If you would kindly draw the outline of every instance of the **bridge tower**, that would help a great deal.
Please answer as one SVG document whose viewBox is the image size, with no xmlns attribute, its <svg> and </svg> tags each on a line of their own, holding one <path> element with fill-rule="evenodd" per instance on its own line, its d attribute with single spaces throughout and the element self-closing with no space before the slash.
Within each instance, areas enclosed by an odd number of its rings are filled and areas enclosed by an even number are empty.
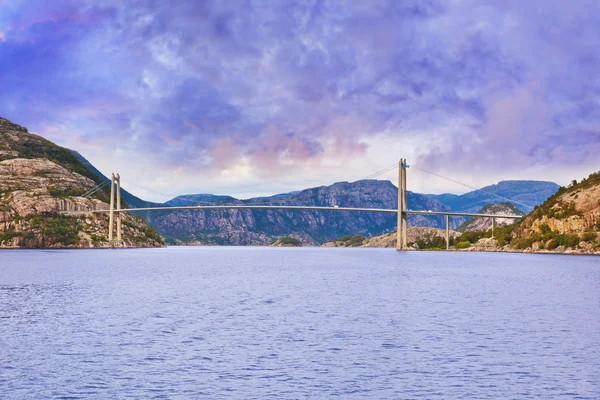
<svg viewBox="0 0 600 400">
<path fill-rule="evenodd" d="M 121 198 L 120 175 L 118 174 L 112 173 L 111 178 L 110 202 L 109 217 L 109 229 L 108 238 L 109 242 L 113 242 L 113 238 L 115 223 L 115 210 L 117 209 L 121 209 Z M 121 241 L 122 239 L 121 219 L 122 220 L 121 212 L 118 212 L 116 216 L 117 240 Z M 115 194 L 116 195 L 116 209 L 115 207 Z M 116 194 L 115 191 L 115 185 L 116 187 Z"/>
<path fill-rule="evenodd" d="M 116 175 L 116 182 L 117 186 L 116 199 L 117 209 L 121 209 L 121 194 L 120 175 L 118 172 Z M 117 229 L 117 240 L 120 241 L 122 240 L 122 233 L 121 226 L 122 214 L 123 213 L 119 212 L 116 217 Z"/>
<path fill-rule="evenodd" d="M 114 223 L 114 209 L 115 181 L 115 175 L 113 172 L 111 176 L 110 198 L 109 227 L 108 239 L 110 243 L 111 242 L 113 241 Z"/>
<path fill-rule="evenodd" d="M 407 194 L 406 167 L 407 169 L 406 159 L 401 158 L 399 162 L 398 171 L 399 171 L 398 184 L 398 201 L 397 224 L 397 239 L 396 250 L 405 250 L 407 247 L 407 216 L 406 212 L 407 208 Z"/>
</svg>

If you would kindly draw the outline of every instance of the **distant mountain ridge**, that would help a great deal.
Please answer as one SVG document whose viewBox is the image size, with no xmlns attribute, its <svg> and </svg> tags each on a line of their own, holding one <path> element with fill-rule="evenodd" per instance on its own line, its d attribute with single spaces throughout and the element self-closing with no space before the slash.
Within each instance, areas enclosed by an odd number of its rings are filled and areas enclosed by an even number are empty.
<svg viewBox="0 0 600 400">
<path fill-rule="evenodd" d="M 238 199 L 225 195 L 201 194 L 191 194 L 189 195 L 181 195 L 174 198 L 168 201 L 163 204 L 165 206 L 185 206 L 192 205 L 200 203 L 207 203 L 223 201 L 234 201 Z"/>
<path fill-rule="evenodd" d="M 144 213 L 144 217 L 164 235 L 174 242 L 188 242 L 208 244 L 251 245 L 270 243 L 274 239 L 284 236 L 294 237 L 301 240 L 303 244 L 316 245 L 352 233 L 358 233 L 371 236 L 396 229 L 396 214 L 345 212 L 340 211 L 280 210 L 182 210 L 156 213 Z M 364 180 L 356 182 L 339 182 L 332 185 L 307 189 L 296 193 L 255 198 L 246 200 L 224 199 L 218 200 L 217 204 L 259 205 L 290 205 L 356 207 L 393 209 L 397 208 L 397 189 L 390 181 Z M 450 211 L 450 209 L 437 201 L 409 191 L 407 197 L 409 207 L 416 210 Z M 443 223 L 442 218 L 437 217 L 409 216 L 409 224 L 436 227 Z"/>
<path fill-rule="evenodd" d="M 506 202 L 509 201 L 522 211 L 526 213 L 532 211 L 534 207 L 541 204 L 552 195 L 557 192 L 560 186 L 554 182 L 525 180 L 508 180 L 460 195 L 450 194 L 426 194 L 426 196 L 435 199 L 448 206 L 454 211 L 459 212 L 476 212 L 482 208 L 489 204 Z"/>
</svg>

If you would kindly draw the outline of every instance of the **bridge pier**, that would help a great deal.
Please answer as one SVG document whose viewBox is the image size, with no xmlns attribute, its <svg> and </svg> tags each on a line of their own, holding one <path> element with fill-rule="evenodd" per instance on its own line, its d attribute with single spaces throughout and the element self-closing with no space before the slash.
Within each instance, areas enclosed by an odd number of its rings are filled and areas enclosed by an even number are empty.
<svg viewBox="0 0 600 400">
<path fill-rule="evenodd" d="M 117 192 L 117 201 L 116 201 L 118 210 L 119 209 L 121 209 L 121 191 L 120 180 L 120 176 L 117 172 L 116 176 Z M 118 212 L 120 213 L 117 213 L 117 240 L 121 242 L 122 238 L 121 225 L 122 213 Z"/>
<path fill-rule="evenodd" d="M 405 250 L 407 247 L 407 216 L 406 212 L 407 208 L 406 177 L 406 159 L 400 159 L 398 169 L 399 169 L 398 184 L 398 200 L 397 223 L 397 239 L 396 250 Z"/>
<path fill-rule="evenodd" d="M 114 221 L 114 197 L 115 175 L 113 172 L 111 178 L 110 198 L 109 205 L 110 203 L 109 220 L 109 228 L 108 239 L 111 243 L 113 241 Z"/>
<path fill-rule="evenodd" d="M 450 245 L 449 222 L 449 215 L 447 214 L 445 215 L 446 229 L 446 250 L 449 250 Z"/>
<path fill-rule="evenodd" d="M 110 243 L 114 240 L 115 220 L 115 210 L 117 209 L 121 209 L 121 198 L 120 175 L 113 173 L 111 175 L 110 206 L 109 211 L 109 228 L 108 239 Z M 118 212 L 116 216 L 117 241 L 122 241 L 122 232 L 121 225 L 122 219 L 121 212 Z M 115 196 L 116 198 L 116 208 L 115 207 Z M 116 194 L 115 191 L 115 185 L 116 187 Z"/>
</svg>

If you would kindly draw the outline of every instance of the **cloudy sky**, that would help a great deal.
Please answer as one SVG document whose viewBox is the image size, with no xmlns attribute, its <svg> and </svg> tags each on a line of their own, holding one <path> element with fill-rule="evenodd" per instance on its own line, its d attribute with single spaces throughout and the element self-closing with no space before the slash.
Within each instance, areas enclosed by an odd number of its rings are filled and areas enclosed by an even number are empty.
<svg viewBox="0 0 600 400">
<path fill-rule="evenodd" d="M 506 179 L 544 179 L 564 184 L 600 169 L 600 3 L 596 0 L 439 0 L 305 0 L 140 1 L 102 0 L 0 0 L 0 115 L 60 144 L 78 150 L 104 173 L 121 172 L 125 188 L 148 200 L 163 200 L 180 193 L 223 193 L 242 197 L 288 191 L 340 181 L 361 179 L 406 157 L 408 163 L 478 187 Z M 465 192 L 465 188 L 411 169 L 409 177 L 410 189 L 423 192 Z M 382 177 L 394 180 L 393 170 Z"/>
</svg>

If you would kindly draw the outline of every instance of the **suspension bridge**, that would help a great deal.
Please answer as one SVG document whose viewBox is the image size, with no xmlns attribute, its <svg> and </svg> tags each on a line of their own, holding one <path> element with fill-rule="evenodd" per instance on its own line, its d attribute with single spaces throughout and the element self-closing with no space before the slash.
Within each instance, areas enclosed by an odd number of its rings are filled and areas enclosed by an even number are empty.
<svg viewBox="0 0 600 400">
<path fill-rule="evenodd" d="M 492 236 L 496 223 L 496 219 L 521 219 L 523 216 L 516 215 L 488 214 L 438 211 L 410 210 L 407 207 L 407 164 L 406 159 L 401 159 L 398 163 L 384 169 L 366 177 L 365 179 L 371 179 L 398 168 L 398 206 L 394 209 L 370 208 L 361 208 L 332 206 L 296 206 L 274 205 L 197 205 L 175 206 L 164 206 L 137 208 L 121 208 L 121 188 L 120 175 L 113 173 L 110 180 L 101 183 L 81 196 L 87 198 L 103 189 L 106 185 L 110 185 L 110 198 L 109 209 L 86 211 L 64 211 L 64 213 L 75 214 L 87 213 L 100 214 L 109 214 L 109 228 L 108 237 L 109 241 L 113 241 L 116 227 L 116 241 L 122 241 L 121 217 L 122 213 L 137 212 L 148 212 L 186 210 L 231 210 L 235 209 L 282 210 L 311 210 L 315 211 L 391 213 L 397 214 L 397 225 L 396 250 L 408 250 L 407 230 L 408 231 L 407 215 L 445 216 L 445 231 L 446 249 L 450 248 L 450 217 L 477 217 L 490 218 L 492 222 Z M 438 174 L 415 167 L 421 171 L 437 176 L 476 190 L 482 190 L 471 186 L 442 176 Z M 495 194 L 483 191 L 493 196 L 527 207 L 529 206 Z"/>
</svg>

